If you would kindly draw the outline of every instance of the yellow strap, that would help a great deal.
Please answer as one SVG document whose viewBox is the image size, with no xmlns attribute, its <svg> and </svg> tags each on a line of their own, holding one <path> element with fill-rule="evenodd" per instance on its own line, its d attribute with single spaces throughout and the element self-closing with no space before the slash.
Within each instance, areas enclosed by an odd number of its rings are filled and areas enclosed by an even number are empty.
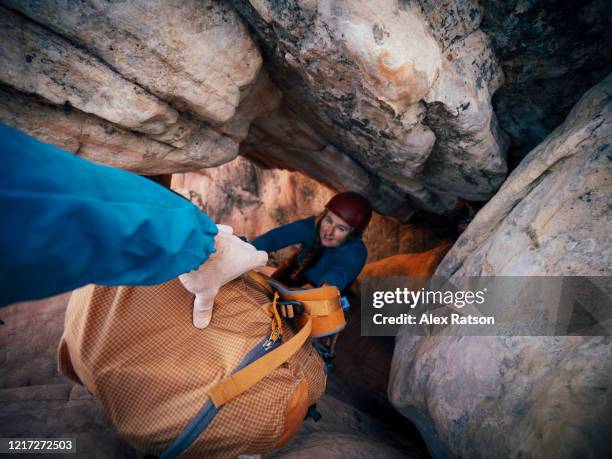
<svg viewBox="0 0 612 459">
<path fill-rule="evenodd" d="M 340 301 L 336 298 L 331 299 L 311 300 L 299 300 L 303 305 L 305 311 L 309 314 L 313 316 L 326 316 L 331 314 L 341 308 Z"/>
<path fill-rule="evenodd" d="M 214 405 L 218 408 L 244 392 L 268 375 L 285 362 L 298 351 L 310 336 L 312 327 L 312 319 L 309 318 L 300 331 L 285 343 L 244 368 L 240 370 L 214 386 L 210 391 L 209 395 Z"/>
<path fill-rule="evenodd" d="M 282 322 L 279 314 L 277 308 L 277 303 L 279 296 L 277 292 L 275 292 L 273 301 L 271 309 L 273 315 L 272 320 L 272 331 L 271 338 L 274 341 L 280 337 L 282 337 Z"/>
</svg>

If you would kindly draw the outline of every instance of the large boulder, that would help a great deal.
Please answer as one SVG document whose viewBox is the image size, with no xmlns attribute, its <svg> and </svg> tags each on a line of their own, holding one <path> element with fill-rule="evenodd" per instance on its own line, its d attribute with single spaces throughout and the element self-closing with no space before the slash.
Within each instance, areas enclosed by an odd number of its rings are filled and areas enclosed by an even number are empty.
<svg viewBox="0 0 612 459">
<path fill-rule="evenodd" d="M 72 146 L 69 150 L 92 160 L 146 174 L 177 172 L 215 166 L 233 159 L 238 153 L 239 142 L 246 137 L 250 124 L 258 116 L 274 109 L 280 104 L 281 94 L 261 69 L 261 55 L 238 14 L 224 3 L 211 0 L 203 2 L 153 3 L 144 1 L 113 3 L 95 1 L 75 2 L 59 0 L 40 3 L 5 0 L 0 8 L 0 82 L 8 95 L 0 120 L 61 147 Z M 53 112 L 53 127 L 41 123 L 37 111 L 40 105 L 43 112 Z"/>
<path fill-rule="evenodd" d="M 610 95 L 612 91 L 612 74 L 586 94 L 571 112 L 566 120 L 541 144 L 528 155 L 513 172 L 493 199 L 482 208 L 438 268 L 437 274 L 445 276 L 506 275 L 609 275 L 612 226 L 610 218 L 610 144 L 612 140 L 612 127 Z"/>
<path fill-rule="evenodd" d="M 209 129 L 197 131 L 190 139 L 194 144 L 194 148 L 176 148 L 167 143 L 149 138 L 69 106 L 52 105 L 0 86 L 0 122 L 10 125 L 46 142 L 90 160 L 138 173 L 148 175 L 187 171 L 207 165 L 215 165 L 233 158 L 237 152 L 237 144 L 228 137 Z"/>
<path fill-rule="evenodd" d="M 271 75 L 287 97 L 287 106 L 322 137 L 376 178 L 369 186 L 374 196 L 379 188 L 395 191 L 395 196 L 387 191 L 387 200 L 439 213 L 447 212 L 456 205 L 457 197 L 473 200 L 487 200 L 500 184 L 507 172 L 504 158 L 505 144 L 497 126 L 490 99 L 503 80 L 487 36 L 478 29 L 478 22 L 455 2 L 448 2 L 462 10 L 451 30 L 443 30 L 447 24 L 429 22 L 426 14 L 416 5 L 406 2 L 353 0 L 346 2 L 313 2 L 233 1 L 234 6 L 247 20 L 259 36 Z M 324 168 L 333 154 L 316 147 L 309 161 Z M 444 37 L 452 33 L 454 39 L 444 44 Z M 351 176 L 344 178 L 344 188 L 351 184 Z M 338 162 L 338 170 L 347 168 L 343 162 Z"/>
<path fill-rule="evenodd" d="M 273 453 L 270 457 L 276 459 L 305 458 L 315 458 L 322 457 L 339 459 L 349 457 L 372 458 L 402 458 L 419 459 L 427 456 L 419 445 L 404 437 L 376 418 L 362 412 L 351 405 L 325 394 L 317 403 L 317 407 L 322 415 L 322 420 L 316 423 L 309 419 L 305 420 L 300 431 L 292 441 L 281 449 Z"/>
<path fill-rule="evenodd" d="M 404 328 L 397 336 L 389 386 L 389 397 L 397 409 L 416 424 L 434 457 L 611 457 L 612 449 L 609 433 L 612 429 L 612 342 L 609 336 L 593 337 L 413 337 Z M 588 275 L 610 275 L 610 163 L 612 132 L 611 104 L 612 75 L 586 94 L 557 129 L 525 158 L 496 195 L 478 214 L 442 262 L 436 273 L 451 278 L 474 275 Z"/>
<path fill-rule="evenodd" d="M 161 99 L 197 115 L 211 124 L 223 124 L 234 116 L 241 99 L 241 91 L 254 81 L 262 62 L 259 52 L 240 19 L 232 9 L 219 1 L 148 2 L 143 0 L 124 2 L 54 0 L 43 2 L 30 2 L 3 0 L 4 4 L 42 25 L 78 44 L 100 59 L 126 79 L 135 83 Z"/>
</svg>

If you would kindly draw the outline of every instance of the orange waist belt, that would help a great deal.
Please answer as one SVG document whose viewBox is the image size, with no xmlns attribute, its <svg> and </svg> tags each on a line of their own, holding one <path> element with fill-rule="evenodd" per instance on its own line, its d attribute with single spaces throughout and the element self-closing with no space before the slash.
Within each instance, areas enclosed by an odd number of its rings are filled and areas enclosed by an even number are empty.
<svg viewBox="0 0 612 459">
<path fill-rule="evenodd" d="M 292 289 L 275 280 L 254 271 L 248 273 L 249 277 L 272 293 L 277 294 L 280 301 L 270 305 L 270 315 L 277 313 L 287 318 L 295 318 L 298 327 L 302 328 L 310 319 L 312 322 L 311 338 L 320 338 L 334 335 L 345 328 L 346 322 L 340 300 L 340 293 L 335 286 L 326 286 L 309 289 Z"/>
</svg>

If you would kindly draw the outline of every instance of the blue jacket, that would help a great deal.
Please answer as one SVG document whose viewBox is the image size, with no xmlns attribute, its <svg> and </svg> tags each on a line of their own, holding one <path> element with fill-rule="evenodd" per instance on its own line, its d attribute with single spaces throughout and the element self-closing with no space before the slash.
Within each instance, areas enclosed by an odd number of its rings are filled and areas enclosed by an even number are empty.
<svg viewBox="0 0 612 459">
<path fill-rule="evenodd" d="M 346 290 L 354 281 L 364 266 L 367 256 L 367 248 L 360 237 L 349 241 L 336 248 L 324 248 L 322 256 L 315 265 L 304 272 L 304 276 L 310 284 L 317 286 L 324 282 L 337 287 L 341 292 Z M 295 244 L 302 244 L 303 249 L 309 249 L 314 245 L 316 237 L 315 217 L 312 216 L 274 229 L 255 239 L 252 243 L 257 249 L 271 252 Z M 303 251 L 299 256 L 303 256 Z"/>
<path fill-rule="evenodd" d="M 0 306 L 28 299 L 38 299 L 70 290 L 89 283 L 105 285 L 148 285 L 161 283 L 198 267 L 214 250 L 214 237 L 218 231 L 213 221 L 188 201 L 152 181 L 128 172 L 96 164 L 34 139 L 12 128 L 0 124 L 0 300 Z"/>
</svg>

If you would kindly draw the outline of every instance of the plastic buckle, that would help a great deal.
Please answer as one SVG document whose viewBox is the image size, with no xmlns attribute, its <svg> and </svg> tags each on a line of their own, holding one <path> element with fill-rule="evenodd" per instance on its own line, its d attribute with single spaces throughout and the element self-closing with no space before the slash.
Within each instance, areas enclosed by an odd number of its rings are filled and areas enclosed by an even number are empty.
<svg viewBox="0 0 612 459">
<path fill-rule="evenodd" d="M 285 301 L 279 301 L 278 303 L 280 312 L 283 317 L 291 319 L 298 315 L 302 314 L 304 309 L 302 304 L 298 301 L 294 300 L 289 300 Z"/>
</svg>

